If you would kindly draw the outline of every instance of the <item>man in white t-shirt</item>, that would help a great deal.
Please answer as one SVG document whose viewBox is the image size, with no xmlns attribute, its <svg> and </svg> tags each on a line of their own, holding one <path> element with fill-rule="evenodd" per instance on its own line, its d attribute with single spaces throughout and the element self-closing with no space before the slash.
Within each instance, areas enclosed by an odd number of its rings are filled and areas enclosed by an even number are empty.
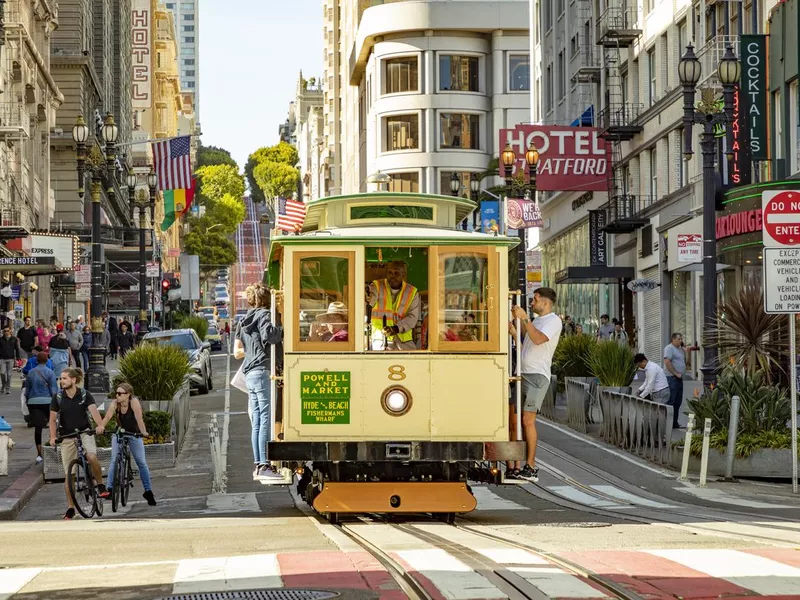
<svg viewBox="0 0 800 600">
<path fill-rule="evenodd" d="M 535 291 L 531 307 L 537 316 L 531 323 L 525 310 L 517 305 L 512 311 L 512 318 L 521 320 L 523 338 L 521 374 L 523 379 L 523 424 L 527 448 L 527 462 L 521 470 L 514 469 L 507 477 L 524 479 L 534 482 L 538 482 L 538 468 L 535 463 L 537 442 L 536 417 L 549 388 L 551 373 L 552 359 L 562 331 L 562 320 L 553 311 L 557 293 L 552 289 L 543 287 Z M 508 327 L 512 336 L 517 336 L 513 323 Z"/>
</svg>

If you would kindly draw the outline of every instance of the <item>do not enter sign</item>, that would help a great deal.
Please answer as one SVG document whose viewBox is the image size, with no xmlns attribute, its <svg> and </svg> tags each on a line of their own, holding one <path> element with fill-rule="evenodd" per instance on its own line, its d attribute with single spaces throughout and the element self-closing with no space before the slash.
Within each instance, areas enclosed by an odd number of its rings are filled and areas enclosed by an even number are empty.
<svg viewBox="0 0 800 600">
<path fill-rule="evenodd" d="M 772 191 L 762 193 L 763 235 L 763 242 L 765 247 L 800 247 L 800 191 Z"/>
</svg>

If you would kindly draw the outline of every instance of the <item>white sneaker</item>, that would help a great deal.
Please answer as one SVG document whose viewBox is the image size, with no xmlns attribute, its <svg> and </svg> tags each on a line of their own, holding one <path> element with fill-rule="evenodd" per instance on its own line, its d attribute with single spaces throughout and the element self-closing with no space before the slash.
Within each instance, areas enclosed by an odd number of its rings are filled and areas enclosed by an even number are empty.
<svg viewBox="0 0 800 600">
<path fill-rule="evenodd" d="M 263 481 L 269 481 L 273 482 L 277 481 L 281 481 L 285 478 L 281 474 L 277 473 L 269 466 L 264 466 L 259 469 L 259 472 L 256 479 Z"/>
<path fill-rule="evenodd" d="M 43 458 L 41 456 L 37 456 L 35 461 L 37 465 L 38 464 L 41 464 L 43 462 Z"/>
</svg>

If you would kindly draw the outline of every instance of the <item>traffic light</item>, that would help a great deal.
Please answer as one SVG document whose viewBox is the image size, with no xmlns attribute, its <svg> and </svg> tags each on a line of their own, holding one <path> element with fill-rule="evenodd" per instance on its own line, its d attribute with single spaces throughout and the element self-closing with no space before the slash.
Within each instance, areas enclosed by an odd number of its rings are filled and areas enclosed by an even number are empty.
<svg viewBox="0 0 800 600">
<path fill-rule="evenodd" d="M 168 293 L 170 289 L 170 281 L 167 279 L 163 279 L 161 283 L 161 287 L 162 305 L 166 305 L 168 301 Z"/>
</svg>

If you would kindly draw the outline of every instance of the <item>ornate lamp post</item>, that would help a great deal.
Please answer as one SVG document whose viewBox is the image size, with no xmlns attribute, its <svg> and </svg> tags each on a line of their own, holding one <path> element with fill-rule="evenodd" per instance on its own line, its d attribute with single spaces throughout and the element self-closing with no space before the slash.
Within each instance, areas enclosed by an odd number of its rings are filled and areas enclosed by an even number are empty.
<svg viewBox="0 0 800 600">
<path fill-rule="evenodd" d="M 689 44 L 678 66 L 679 79 L 683 87 L 684 109 L 683 121 L 684 129 L 684 155 L 687 160 L 692 156 L 692 128 L 696 123 L 702 126 L 700 143 L 703 165 L 703 288 L 704 332 L 704 362 L 702 368 L 704 387 L 711 387 L 716 384 L 717 348 L 707 341 L 716 316 L 717 298 L 716 267 L 717 263 L 715 221 L 715 169 L 716 139 L 714 135 L 714 127 L 721 124 L 726 126 L 727 147 L 729 152 L 733 145 L 733 122 L 734 88 L 740 77 L 741 64 L 729 45 L 718 67 L 718 75 L 723 87 L 724 111 L 719 111 L 712 90 L 703 90 L 701 103 L 695 109 L 696 86 L 701 76 L 701 64 L 694 52 L 693 44 Z"/>
<path fill-rule="evenodd" d="M 92 392 L 107 393 L 109 389 L 109 376 L 105 366 L 105 349 L 100 342 L 104 327 L 101 319 L 103 291 L 102 280 L 103 271 L 101 240 L 101 193 L 104 185 L 109 196 L 114 196 L 115 192 L 114 187 L 116 150 L 115 146 L 119 131 L 112 115 L 108 112 L 101 130 L 101 135 L 104 146 L 103 153 L 95 143 L 86 153 L 89 130 L 82 115 L 78 116 L 72 131 L 72 136 L 77 148 L 78 194 L 81 199 L 84 195 L 84 182 L 87 171 L 91 176 L 92 225 L 91 236 L 92 253 L 91 276 L 91 325 L 93 333 L 93 344 L 89 351 L 89 365 L 85 387 Z"/>
<path fill-rule="evenodd" d="M 461 189 L 461 182 L 457 172 L 453 172 L 449 182 L 450 187 L 450 191 L 452 196 L 457 197 Z"/>
<path fill-rule="evenodd" d="M 480 181 L 478 173 L 473 172 L 470 176 L 470 186 L 471 198 L 475 205 L 473 212 L 473 221 L 472 225 L 473 231 L 477 229 L 477 222 L 480 211 L 480 204 L 479 200 L 480 190 Z"/>
<path fill-rule="evenodd" d="M 526 152 L 525 157 L 529 173 L 529 187 L 531 198 L 535 203 L 536 200 L 536 185 L 537 169 L 540 156 L 538 151 L 532 141 L 529 148 Z"/>
<path fill-rule="evenodd" d="M 133 218 L 134 207 L 138 208 L 139 225 L 138 230 L 139 238 L 139 326 L 136 340 L 140 342 L 149 329 L 147 315 L 146 268 L 145 235 L 147 227 L 146 210 L 151 203 L 151 195 L 155 191 L 151 188 L 151 194 L 149 194 L 142 189 L 136 190 L 138 179 L 136 173 L 130 170 L 126 178 L 129 192 L 129 201 L 131 218 Z M 149 187 L 151 174 L 155 178 L 155 174 L 151 171 L 147 178 Z"/>
<path fill-rule="evenodd" d="M 517 235 L 519 239 L 519 244 L 517 248 L 518 282 L 520 294 L 520 303 L 522 307 L 527 307 L 525 296 L 526 286 L 525 243 L 525 229 L 520 227 L 517 231 Z M 506 190 L 506 199 L 511 195 L 513 182 L 512 177 L 513 166 L 516 162 L 516 154 L 510 144 L 507 144 L 501 154 L 501 159 L 504 169 L 504 175 Z M 503 215 L 506 231 L 508 228 L 507 217 L 507 210 L 505 215 Z"/>
</svg>

